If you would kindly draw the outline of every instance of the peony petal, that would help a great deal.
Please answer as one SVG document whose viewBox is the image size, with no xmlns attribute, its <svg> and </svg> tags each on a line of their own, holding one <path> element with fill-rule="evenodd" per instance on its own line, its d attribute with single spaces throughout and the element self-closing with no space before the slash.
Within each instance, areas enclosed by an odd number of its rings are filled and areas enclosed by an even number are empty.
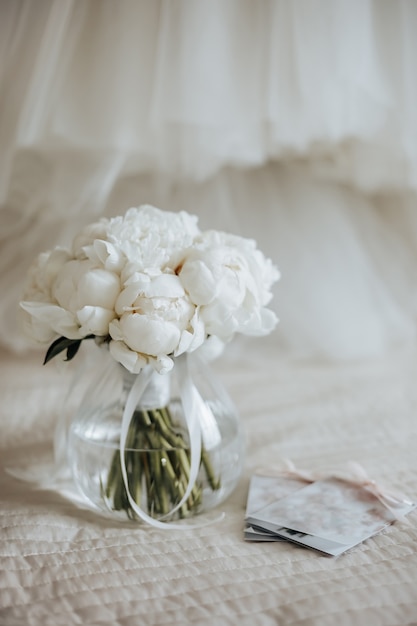
<svg viewBox="0 0 417 626">
<path fill-rule="evenodd" d="M 20 305 L 26 312 L 46 326 L 48 326 L 59 335 L 72 339 L 76 339 L 84 337 L 81 333 L 75 317 L 72 313 L 56 305 L 38 302 L 21 302 Z"/>
<path fill-rule="evenodd" d="M 85 305 L 102 307 L 108 309 L 113 309 L 120 290 L 120 283 L 119 278 L 116 273 L 101 269 L 91 269 L 83 274 L 79 279 L 78 288 L 78 301 L 81 306 Z"/>
<path fill-rule="evenodd" d="M 77 312 L 77 318 L 81 326 L 80 331 L 83 335 L 93 334 L 99 336 L 107 336 L 109 333 L 109 325 L 115 316 L 114 310 L 110 310 L 100 307 L 86 306 Z"/>
<path fill-rule="evenodd" d="M 212 272 L 203 261 L 197 260 L 186 261 L 183 266 L 179 276 L 184 287 L 193 302 L 198 305 L 203 305 L 208 304 L 215 298 L 217 291 L 217 282 L 216 278 Z"/>
<path fill-rule="evenodd" d="M 211 361 L 217 358 L 222 354 L 224 350 L 226 345 L 225 341 L 223 341 L 218 337 L 214 335 L 210 335 L 206 340 L 198 349 L 198 354 L 208 361 Z M 233 339 L 230 336 L 229 339 Z"/>
<path fill-rule="evenodd" d="M 57 338 L 57 333 L 48 325 L 39 320 L 38 320 L 31 316 L 25 311 L 22 310 L 21 325 L 24 335 L 32 342 L 36 344 L 40 343 L 41 344 L 49 345 L 53 340 Z"/>
<path fill-rule="evenodd" d="M 95 240 L 93 246 L 97 257 L 103 265 L 106 270 L 120 272 L 124 267 L 126 260 L 125 256 L 119 248 L 110 242 L 102 240 Z"/>
<path fill-rule="evenodd" d="M 172 370 L 174 365 L 174 361 L 170 357 L 165 355 L 162 355 L 157 357 L 150 357 L 149 362 L 156 371 L 160 374 L 166 374 Z"/>
<path fill-rule="evenodd" d="M 126 286 L 120 294 L 117 299 L 115 305 L 115 309 L 118 315 L 122 315 L 126 311 L 133 307 L 136 300 L 140 294 L 140 289 L 138 283 L 133 283 Z"/>
<path fill-rule="evenodd" d="M 109 333 L 112 338 L 116 341 L 123 341 L 124 338 L 120 323 L 120 320 L 114 319 L 109 325 Z"/>
<path fill-rule="evenodd" d="M 186 352 L 191 352 L 199 348 L 206 338 L 205 326 L 199 315 L 199 311 L 198 308 L 190 322 L 190 325 L 192 332 L 188 330 L 184 330 L 181 334 L 180 340 L 177 348 L 174 353 L 174 356 L 178 356 Z"/>
<path fill-rule="evenodd" d="M 110 341 L 109 346 L 109 350 L 113 358 L 124 366 L 130 372 L 137 374 L 148 364 L 148 360 L 142 355 L 129 349 L 123 341 Z"/>
<path fill-rule="evenodd" d="M 174 352 L 174 356 L 176 357 L 180 355 L 189 350 L 190 347 L 193 339 L 193 335 L 190 331 L 184 330 L 181 334 L 180 339 L 178 345 Z"/>
<path fill-rule="evenodd" d="M 158 297 L 175 298 L 179 298 L 183 297 L 185 293 L 184 288 L 179 277 L 173 274 L 166 273 L 155 277 L 144 288 L 144 295 L 149 298 Z"/>
<path fill-rule="evenodd" d="M 147 355 L 158 356 L 163 354 L 167 355 L 174 352 L 177 347 L 180 337 L 180 330 L 173 323 L 157 320 L 153 320 L 143 315 L 134 313 L 123 315 L 120 319 L 120 327 L 122 331 L 124 340 L 129 347 L 136 351 Z"/>
</svg>

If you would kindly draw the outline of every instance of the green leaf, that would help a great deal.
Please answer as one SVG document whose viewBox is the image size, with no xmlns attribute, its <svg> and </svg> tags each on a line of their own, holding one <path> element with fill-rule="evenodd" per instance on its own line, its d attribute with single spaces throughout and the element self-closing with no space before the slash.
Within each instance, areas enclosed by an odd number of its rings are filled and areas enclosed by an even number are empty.
<svg viewBox="0 0 417 626">
<path fill-rule="evenodd" d="M 69 339 L 65 337 L 60 337 L 51 344 L 46 353 L 44 361 L 44 365 L 57 355 L 65 350 L 67 351 L 66 357 L 65 361 L 70 361 L 77 353 L 81 344 L 84 339 L 89 339 L 94 338 L 94 335 L 89 335 L 81 339 Z"/>
<path fill-rule="evenodd" d="M 66 361 L 70 361 L 77 353 L 81 344 L 81 340 L 76 340 L 68 346 L 67 351 Z"/>
<path fill-rule="evenodd" d="M 78 342 L 80 340 L 75 340 L 64 337 L 60 337 L 51 344 L 46 353 L 44 361 L 44 365 L 48 362 L 53 358 L 63 351 L 68 349 L 74 342 Z"/>
</svg>

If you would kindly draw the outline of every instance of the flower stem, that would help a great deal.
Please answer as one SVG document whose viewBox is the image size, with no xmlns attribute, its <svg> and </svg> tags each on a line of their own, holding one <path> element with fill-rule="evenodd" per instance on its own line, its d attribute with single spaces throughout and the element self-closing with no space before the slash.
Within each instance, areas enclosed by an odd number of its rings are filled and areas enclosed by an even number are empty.
<svg viewBox="0 0 417 626">
<path fill-rule="evenodd" d="M 148 409 L 138 409 L 134 412 L 127 435 L 125 450 L 125 461 L 129 490 L 136 503 L 151 516 L 158 518 L 166 516 L 179 502 L 184 496 L 189 482 L 191 462 L 189 449 L 182 435 L 175 426 L 169 407 Z M 128 499 L 122 476 L 119 451 L 115 451 L 111 462 L 103 495 L 113 510 L 120 511 L 124 510 L 129 518 L 135 519 L 136 515 Z M 189 496 L 177 512 L 176 516 L 182 518 L 198 511 L 202 501 L 203 488 L 200 481 L 196 481 Z M 200 464 L 204 469 L 210 488 L 214 491 L 219 489 L 221 485 L 220 477 L 216 477 L 208 452 L 202 447 Z"/>
</svg>

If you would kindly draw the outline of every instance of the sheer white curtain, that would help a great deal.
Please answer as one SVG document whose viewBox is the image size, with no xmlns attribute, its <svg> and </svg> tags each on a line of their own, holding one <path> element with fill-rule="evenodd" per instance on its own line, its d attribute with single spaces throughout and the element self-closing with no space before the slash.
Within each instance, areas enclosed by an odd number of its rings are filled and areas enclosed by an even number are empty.
<svg viewBox="0 0 417 626">
<path fill-rule="evenodd" d="M 415 339 L 417 252 L 417 4 L 411 0 L 147 0 L 3 0 L 0 6 L 0 192 L 1 214 L 0 243 L 0 343 L 14 350 L 27 350 L 19 330 L 16 313 L 27 267 L 38 252 L 67 242 L 80 226 L 102 215 L 120 214 L 130 206 L 151 203 L 168 210 L 184 209 L 200 216 L 200 226 L 229 230 L 257 239 L 259 246 L 280 266 L 283 278 L 276 288 L 275 307 L 282 322 L 275 335 L 280 348 L 293 354 L 356 357 L 376 354 Z"/>
</svg>

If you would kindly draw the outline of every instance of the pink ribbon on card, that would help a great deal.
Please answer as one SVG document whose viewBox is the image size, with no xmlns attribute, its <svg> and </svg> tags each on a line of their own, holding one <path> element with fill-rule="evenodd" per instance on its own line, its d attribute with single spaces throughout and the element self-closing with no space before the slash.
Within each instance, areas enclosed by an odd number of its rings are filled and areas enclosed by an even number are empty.
<svg viewBox="0 0 417 626">
<path fill-rule="evenodd" d="M 413 502 L 404 494 L 398 491 L 389 490 L 379 484 L 374 480 L 370 478 L 363 467 L 357 462 L 350 461 L 347 465 L 348 473 L 346 474 L 335 475 L 335 477 L 357 486 L 365 489 L 373 495 L 391 512 L 395 519 L 400 520 L 408 524 L 409 522 L 405 518 L 404 513 L 395 509 L 402 509 L 413 506 Z"/>
<path fill-rule="evenodd" d="M 300 480 L 310 483 L 320 480 L 331 478 L 335 478 L 356 486 L 365 489 L 378 499 L 384 507 L 388 509 L 396 520 L 409 524 L 405 517 L 403 509 L 408 507 L 412 507 L 414 503 L 407 496 L 400 492 L 386 489 L 369 477 L 365 470 L 359 463 L 352 461 L 347 463 L 346 470 L 340 469 L 321 471 L 306 470 L 297 468 L 293 462 L 288 459 L 283 459 L 283 467 L 261 468 L 255 473 L 270 476 L 278 475 Z"/>
</svg>

